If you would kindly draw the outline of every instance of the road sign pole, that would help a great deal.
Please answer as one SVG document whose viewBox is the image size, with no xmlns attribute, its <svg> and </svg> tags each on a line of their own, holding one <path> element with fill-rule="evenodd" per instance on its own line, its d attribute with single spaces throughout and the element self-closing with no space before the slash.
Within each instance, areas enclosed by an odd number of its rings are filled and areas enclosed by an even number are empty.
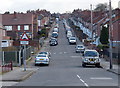
<svg viewBox="0 0 120 88">
<path fill-rule="evenodd" d="M 23 45 L 24 49 L 23 50 L 23 61 L 24 67 L 24 71 L 26 71 L 26 45 L 30 44 L 29 43 L 29 39 L 28 35 L 24 32 L 22 35 L 21 39 L 20 40 L 20 44 Z"/>
<path fill-rule="evenodd" d="M 24 71 L 26 71 L 26 45 L 24 45 L 23 54 L 23 61 L 24 67 Z"/>
</svg>

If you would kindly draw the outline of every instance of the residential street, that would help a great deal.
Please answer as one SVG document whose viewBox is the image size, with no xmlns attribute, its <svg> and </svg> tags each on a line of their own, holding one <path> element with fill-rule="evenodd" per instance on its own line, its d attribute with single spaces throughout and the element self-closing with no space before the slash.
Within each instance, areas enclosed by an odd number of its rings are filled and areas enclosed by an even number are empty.
<svg viewBox="0 0 120 88">
<path fill-rule="evenodd" d="M 98 68 L 99 67 L 90 66 L 86 67 L 82 67 L 82 55 L 79 53 L 75 53 L 75 45 L 69 45 L 68 41 L 66 37 L 65 30 L 63 26 L 63 22 L 61 20 L 59 23 L 59 28 L 58 45 L 56 46 L 50 46 L 50 49 L 47 50 L 51 52 L 50 65 L 48 66 L 34 66 L 34 61 L 33 59 L 29 67 L 35 68 L 39 68 L 36 73 L 35 72 L 32 76 L 25 80 L 17 83 L 18 84 L 12 85 L 15 86 L 83 86 L 87 87 L 94 86 L 118 86 L 118 75 L 112 73 L 105 70 L 100 67 Z M 80 42 L 78 41 L 76 42 L 80 44 L 82 42 Z"/>
</svg>

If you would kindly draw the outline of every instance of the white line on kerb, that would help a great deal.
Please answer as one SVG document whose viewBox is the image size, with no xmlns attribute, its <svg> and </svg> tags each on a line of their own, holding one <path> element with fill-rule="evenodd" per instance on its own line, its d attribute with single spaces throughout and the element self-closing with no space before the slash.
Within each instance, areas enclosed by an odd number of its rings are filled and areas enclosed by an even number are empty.
<svg viewBox="0 0 120 88">
<path fill-rule="evenodd" d="M 78 74 L 77 77 L 81 80 L 79 81 L 83 82 L 86 87 L 88 87 L 88 85 L 83 79 L 82 80 Z"/>
</svg>

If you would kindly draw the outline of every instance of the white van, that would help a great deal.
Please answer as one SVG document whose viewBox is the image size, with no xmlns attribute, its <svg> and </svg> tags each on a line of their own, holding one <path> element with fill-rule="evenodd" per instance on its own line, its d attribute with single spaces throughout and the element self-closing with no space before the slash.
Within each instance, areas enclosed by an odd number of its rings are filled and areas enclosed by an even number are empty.
<svg viewBox="0 0 120 88">
<path fill-rule="evenodd" d="M 71 31 L 67 31 L 67 38 L 72 37 L 72 32 Z"/>
</svg>

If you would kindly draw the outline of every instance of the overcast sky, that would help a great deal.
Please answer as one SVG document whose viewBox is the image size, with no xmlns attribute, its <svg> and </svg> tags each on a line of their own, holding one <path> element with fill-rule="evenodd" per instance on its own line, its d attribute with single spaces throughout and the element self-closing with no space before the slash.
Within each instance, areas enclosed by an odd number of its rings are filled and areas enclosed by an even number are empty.
<svg viewBox="0 0 120 88">
<path fill-rule="evenodd" d="M 110 1 L 108 0 L 1 0 L 0 3 L 1 3 L 0 6 L 0 13 L 3 13 L 7 11 L 13 12 L 15 11 L 20 12 L 24 12 L 28 10 L 44 9 L 45 9 L 51 12 L 51 13 L 56 12 L 58 12 L 63 13 L 67 11 L 71 11 L 71 12 L 75 9 L 90 9 L 90 4 L 93 4 L 93 8 L 95 8 L 95 6 L 99 3 L 107 3 Z M 117 8 L 118 6 L 118 1 L 120 1 L 120 0 L 111 0 L 112 2 L 112 7 Z"/>
</svg>

